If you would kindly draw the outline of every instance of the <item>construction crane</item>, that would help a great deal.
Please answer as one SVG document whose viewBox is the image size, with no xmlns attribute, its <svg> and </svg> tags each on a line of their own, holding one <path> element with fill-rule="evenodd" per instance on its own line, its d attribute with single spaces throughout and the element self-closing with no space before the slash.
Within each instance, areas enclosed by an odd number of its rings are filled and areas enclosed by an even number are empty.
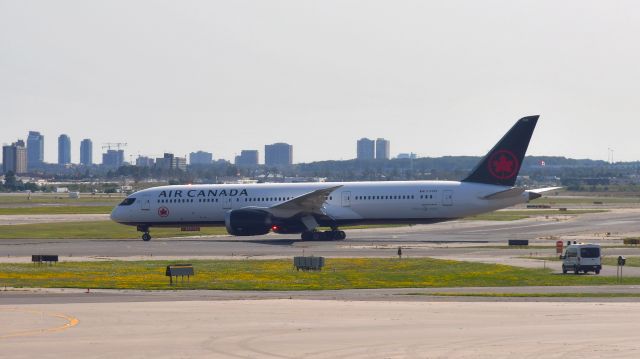
<svg viewBox="0 0 640 359">
<path fill-rule="evenodd" d="M 111 150 L 113 146 L 119 150 L 122 148 L 120 147 L 126 147 L 127 145 L 127 143 L 103 143 L 102 149 L 106 149 Z"/>
</svg>

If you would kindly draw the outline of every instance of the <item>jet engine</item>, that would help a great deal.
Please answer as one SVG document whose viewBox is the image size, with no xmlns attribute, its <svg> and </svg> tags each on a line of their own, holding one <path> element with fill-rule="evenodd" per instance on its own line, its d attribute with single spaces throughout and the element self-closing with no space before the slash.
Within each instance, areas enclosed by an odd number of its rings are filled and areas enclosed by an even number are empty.
<svg viewBox="0 0 640 359">
<path fill-rule="evenodd" d="M 263 235 L 268 233 L 271 229 L 271 214 L 265 211 L 258 209 L 239 209 L 237 210 L 233 210 L 225 214 L 225 225 L 228 233 L 237 236 L 244 236 Z"/>
</svg>

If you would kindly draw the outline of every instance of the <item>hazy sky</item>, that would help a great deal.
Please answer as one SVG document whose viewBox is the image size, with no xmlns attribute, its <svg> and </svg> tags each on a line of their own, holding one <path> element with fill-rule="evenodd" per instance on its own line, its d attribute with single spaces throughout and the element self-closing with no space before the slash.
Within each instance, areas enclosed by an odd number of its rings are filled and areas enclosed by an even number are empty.
<svg viewBox="0 0 640 359">
<path fill-rule="evenodd" d="M 127 142 L 126 155 L 160 155 L 167 150 L 181 156 L 197 150 L 213 151 L 214 157 L 230 159 L 242 149 L 259 149 L 262 161 L 265 143 L 285 141 L 294 145 L 294 162 L 354 158 L 358 137 L 385 137 L 391 141 L 391 154 L 414 151 L 422 156 L 483 155 L 519 117 L 539 113 L 541 117 L 528 154 L 607 159 L 607 147 L 614 147 L 616 160 L 640 160 L 640 1 L 513 1 L 292 0 L 220 1 L 57 1 L 0 0 L 0 142 L 8 143 L 26 137 L 28 130 L 40 130 L 45 136 L 45 161 L 57 161 L 57 135 L 67 132 L 72 140 L 72 162 L 78 162 L 80 140 L 87 137 L 94 141 L 94 157 L 98 162 L 102 142 Z"/>
</svg>

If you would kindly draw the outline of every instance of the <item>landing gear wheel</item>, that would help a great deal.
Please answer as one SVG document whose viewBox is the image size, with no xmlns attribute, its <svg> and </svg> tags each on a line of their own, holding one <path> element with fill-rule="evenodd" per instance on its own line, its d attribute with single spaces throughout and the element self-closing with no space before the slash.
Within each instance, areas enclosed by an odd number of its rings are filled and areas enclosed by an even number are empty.
<svg viewBox="0 0 640 359">
<path fill-rule="evenodd" d="M 574 269 L 574 274 L 577 275 L 578 275 L 580 271 L 578 267 L 576 266 Z"/>
<path fill-rule="evenodd" d="M 150 241 L 151 239 L 151 235 L 147 232 L 142 235 L 142 240 L 145 241 Z"/>
<path fill-rule="evenodd" d="M 563 274 L 567 274 L 568 270 L 563 266 L 562 267 L 562 272 Z"/>
<path fill-rule="evenodd" d="M 345 240 L 346 238 L 346 233 L 343 231 L 337 231 L 337 236 L 336 236 L 338 240 Z"/>
<path fill-rule="evenodd" d="M 599 275 L 600 274 L 600 270 L 598 269 L 596 269 L 595 272 L 596 275 Z"/>
</svg>

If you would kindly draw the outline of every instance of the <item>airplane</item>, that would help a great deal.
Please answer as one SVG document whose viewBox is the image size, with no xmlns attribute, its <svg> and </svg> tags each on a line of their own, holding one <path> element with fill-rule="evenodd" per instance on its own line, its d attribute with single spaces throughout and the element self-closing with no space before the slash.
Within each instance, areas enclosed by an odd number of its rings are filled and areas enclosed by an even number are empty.
<svg viewBox="0 0 640 359">
<path fill-rule="evenodd" d="M 282 234 L 301 234 L 301 240 L 343 240 L 347 237 L 341 226 L 367 224 L 427 224 L 453 220 L 506 208 L 541 197 L 544 192 L 560 188 L 556 187 L 528 190 L 514 185 L 539 116 L 522 117 L 484 157 L 463 181 L 402 181 L 368 182 L 233 184 L 174 185 L 150 188 L 133 193 L 112 210 L 111 219 L 116 222 L 137 227 L 144 241 L 151 241 L 150 228 L 155 227 L 194 228 L 198 230 L 200 226 L 225 226 L 229 234 L 236 236 L 264 235 L 270 232 Z M 319 227 L 328 227 L 329 231 L 319 231 Z"/>
</svg>

